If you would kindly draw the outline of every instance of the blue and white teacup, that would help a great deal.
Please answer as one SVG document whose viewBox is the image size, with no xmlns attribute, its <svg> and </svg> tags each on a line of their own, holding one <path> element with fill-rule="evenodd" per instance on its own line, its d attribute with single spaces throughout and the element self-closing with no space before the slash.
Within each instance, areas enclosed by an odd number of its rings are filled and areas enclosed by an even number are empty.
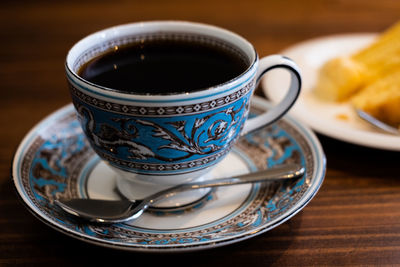
<svg viewBox="0 0 400 267">
<path fill-rule="evenodd" d="M 288 58 L 278 55 L 267 56 L 259 60 L 257 53 L 253 46 L 241 36 L 224 29 L 204 24 L 176 21 L 156 21 L 127 24 L 106 29 L 87 36 L 72 47 L 66 58 L 66 73 L 73 102 L 83 129 L 95 152 L 119 174 L 120 179 L 156 185 L 172 185 L 188 181 L 202 176 L 225 157 L 240 136 L 270 124 L 277 120 L 287 112 L 296 100 L 301 86 L 301 78 L 297 65 Z M 247 69 L 238 76 L 219 85 L 188 93 L 162 95 L 152 94 L 146 95 L 129 93 L 96 85 L 85 80 L 77 74 L 79 68 L 91 59 L 116 46 L 145 38 L 151 38 L 158 35 L 169 36 L 185 36 L 190 39 L 199 37 L 212 43 L 216 42 L 237 53 L 247 62 Z M 276 68 L 284 68 L 290 72 L 291 85 L 286 95 L 280 103 L 265 113 L 251 119 L 247 118 L 253 92 L 261 78 L 268 71 Z"/>
</svg>

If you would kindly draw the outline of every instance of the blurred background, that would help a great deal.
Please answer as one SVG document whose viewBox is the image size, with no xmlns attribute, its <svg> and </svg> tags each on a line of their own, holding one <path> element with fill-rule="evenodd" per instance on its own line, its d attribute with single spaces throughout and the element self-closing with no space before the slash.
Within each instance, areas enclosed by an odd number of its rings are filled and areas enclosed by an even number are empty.
<svg viewBox="0 0 400 267">
<path fill-rule="evenodd" d="M 399 19 L 400 9 L 400 2 L 395 0 L 366 1 L 362 0 L 307 0 L 303 1 L 289 0 L 232 0 L 228 1 L 208 0 L 197 1 L 175 0 L 124 1 L 120 0 L 110 1 L 101 0 L 97 1 L 86 0 L 74 1 L 40 1 L 2 1 L 0 13 L 0 30 L 2 42 L 0 53 L 0 80 L 7 82 L 8 87 L 1 90 L 10 104 L 23 95 L 50 100 L 48 111 L 53 110 L 68 100 L 64 76 L 64 58 L 69 48 L 79 39 L 92 32 L 114 25 L 139 21 L 173 19 L 208 23 L 223 27 L 238 33 L 253 43 L 261 56 L 276 53 L 288 46 L 303 40 L 324 35 L 349 32 L 380 32 Z M 50 87 L 54 90 L 46 90 Z M 32 78 L 28 80 L 27 75 Z"/>
</svg>

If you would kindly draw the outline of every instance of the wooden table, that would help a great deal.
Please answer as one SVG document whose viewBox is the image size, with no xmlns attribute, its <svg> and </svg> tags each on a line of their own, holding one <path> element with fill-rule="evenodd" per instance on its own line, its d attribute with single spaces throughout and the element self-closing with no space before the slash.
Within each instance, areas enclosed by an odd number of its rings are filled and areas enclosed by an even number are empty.
<svg viewBox="0 0 400 267">
<path fill-rule="evenodd" d="M 15 149 L 28 130 L 49 113 L 70 102 L 64 75 L 64 56 L 73 43 L 91 32 L 113 25 L 136 21 L 162 19 L 177 19 L 203 22 L 225 27 L 242 35 L 252 42 L 262 56 L 278 52 L 288 46 L 313 37 L 344 32 L 380 32 L 399 19 L 400 2 L 392 0 L 320 1 L 241 1 L 237 0 L 223 1 L 212 0 L 194 1 L 121 1 L 47 1 L 3 1 L 0 11 L 0 81 L 1 86 L 0 111 L 0 266 L 19 264 L 34 265 L 64 266 L 121 262 L 149 266 L 164 264 L 194 266 L 287 266 L 400 265 L 400 196 L 399 153 L 362 147 L 319 136 L 328 160 L 327 174 L 322 187 L 316 197 L 296 216 L 273 230 L 246 241 L 220 248 L 190 253 L 153 255 L 120 251 L 99 247 L 76 240 L 53 230 L 42 223 L 29 213 L 20 202 L 14 190 L 10 176 L 10 166 Z"/>
</svg>

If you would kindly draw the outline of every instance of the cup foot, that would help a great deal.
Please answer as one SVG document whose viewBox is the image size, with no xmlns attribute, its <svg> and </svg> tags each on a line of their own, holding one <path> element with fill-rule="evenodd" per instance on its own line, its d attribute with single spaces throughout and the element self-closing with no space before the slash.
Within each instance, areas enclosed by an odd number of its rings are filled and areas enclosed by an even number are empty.
<svg viewBox="0 0 400 267">
<path fill-rule="evenodd" d="M 198 189 L 186 191 L 159 201 L 152 206 L 150 210 L 155 211 L 164 211 L 162 212 L 171 211 L 177 211 L 181 209 L 187 209 L 199 205 L 208 199 L 206 198 L 211 194 L 212 190 L 211 188 L 201 188 L 203 189 Z M 142 199 L 150 195 L 168 188 L 172 185 L 163 185 L 148 183 L 144 183 L 136 181 L 129 180 L 122 177 L 118 175 L 116 182 L 117 188 L 120 194 L 124 197 L 128 199 Z M 213 177 L 212 173 L 208 173 L 192 181 L 193 182 L 199 182 L 207 180 Z"/>
</svg>

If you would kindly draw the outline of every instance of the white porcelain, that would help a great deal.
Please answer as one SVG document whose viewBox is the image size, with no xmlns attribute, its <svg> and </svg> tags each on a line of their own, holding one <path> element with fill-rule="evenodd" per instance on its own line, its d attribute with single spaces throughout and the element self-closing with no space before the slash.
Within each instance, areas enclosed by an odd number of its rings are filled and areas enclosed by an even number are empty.
<svg viewBox="0 0 400 267">
<path fill-rule="evenodd" d="M 309 40 L 294 45 L 282 51 L 282 54 L 292 58 L 299 66 L 302 70 L 303 86 L 301 94 L 290 112 L 293 117 L 306 124 L 316 131 L 327 136 L 340 140 L 363 146 L 387 150 L 400 151 L 400 137 L 385 133 L 376 129 L 359 118 L 349 103 L 332 103 L 320 100 L 311 92 L 316 82 L 318 69 L 328 60 L 334 57 L 342 55 L 349 55 L 371 43 L 377 35 L 373 33 L 361 33 L 359 34 L 347 34 L 327 36 Z M 264 92 L 274 102 L 278 102 L 282 97 L 285 92 L 274 90 L 274 87 L 287 87 L 289 83 L 283 82 L 282 78 L 286 75 L 278 70 L 262 80 Z"/>
</svg>

